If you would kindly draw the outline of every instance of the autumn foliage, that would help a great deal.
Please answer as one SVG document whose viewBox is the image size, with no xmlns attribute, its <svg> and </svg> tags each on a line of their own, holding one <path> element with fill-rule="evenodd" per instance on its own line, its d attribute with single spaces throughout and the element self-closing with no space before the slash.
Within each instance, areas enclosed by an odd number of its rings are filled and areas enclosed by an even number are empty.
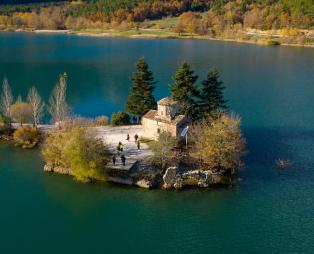
<svg viewBox="0 0 314 254">
<path fill-rule="evenodd" d="M 208 32 L 217 34 L 229 29 L 248 28 L 253 28 L 265 30 L 270 29 L 293 28 L 310 28 L 314 26 L 314 5 L 312 0 L 298 0 L 294 1 L 286 0 L 240 0 L 236 1 L 212 0 L 171 0 L 167 1 L 159 0 L 95 0 L 93 1 L 77 1 L 49 4 L 45 3 L 28 5 L 2 5 L 0 12 L 0 28 L 10 28 L 49 29 L 62 29 L 107 28 L 115 28 L 123 30 L 133 27 L 137 27 L 136 23 L 147 20 L 160 19 L 164 17 L 176 17 L 182 15 L 176 28 L 177 32 L 198 33 Z"/>
<path fill-rule="evenodd" d="M 223 169 L 232 173 L 242 165 L 242 158 L 245 152 L 245 140 L 240 129 L 240 119 L 237 117 L 221 114 L 216 119 L 208 118 L 194 124 L 190 131 L 190 135 L 192 144 L 191 147 L 192 149 L 191 156 L 195 158 L 200 169 L 209 169 L 213 170 L 218 169 Z"/>
</svg>

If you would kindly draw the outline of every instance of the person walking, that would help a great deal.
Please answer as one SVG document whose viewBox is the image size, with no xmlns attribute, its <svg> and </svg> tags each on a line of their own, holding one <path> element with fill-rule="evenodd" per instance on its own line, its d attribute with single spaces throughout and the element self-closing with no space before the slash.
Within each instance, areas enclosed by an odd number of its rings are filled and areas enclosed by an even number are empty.
<svg viewBox="0 0 314 254">
<path fill-rule="evenodd" d="M 124 148 L 124 146 L 121 142 L 120 147 L 120 151 L 123 152 Z"/>
<path fill-rule="evenodd" d="M 126 140 L 129 141 L 130 140 L 130 136 L 128 132 Z"/>
<path fill-rule="evenodd" d="M 134 138 L 135 140 L 136 143 L 138 139 L 138 134 L 135 134 Z"/>
<path fill-rule="evenodd" d="M 123 166 L 125 166 L 126 159 L 123 153 L 121 156 L 121 161 Z"/>
<path fill-rule="evenodd" d="M 117 148 L 117 149 L 120 153 L 121 150 L 121 147 L 122 143 L 120 142 L 119 141 Z"/>
<path fill-rule="evenodd" d="M 140 141 L 138 139 L 137 143 L 137 147 L 139 151 L 140 149 Z"/>
<path fill-rule="evenodd" d="M 115 153 L 112 157 L 112 162 L 114 166 L 116 163 L 116 156 Z"/>
</svg>

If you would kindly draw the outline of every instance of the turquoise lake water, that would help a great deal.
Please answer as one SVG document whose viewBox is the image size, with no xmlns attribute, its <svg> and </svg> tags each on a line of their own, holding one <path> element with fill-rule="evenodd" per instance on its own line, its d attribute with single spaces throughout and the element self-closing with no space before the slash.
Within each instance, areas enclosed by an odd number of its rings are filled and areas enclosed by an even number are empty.
<svg viewBox="0 0 314 254">
<path fill-rule="evenodd" d="M 155 97 L 160 98 L 167 95 L 172 76 L 180 62 L 186 59 L 203 79 L 210 66 L 216 65 L 227 88 L 226 93 L 232 111 L 241 115 L 249 152 L 245 158 L 246 166 L 238 173 L 241 180 L 235 187 L 230 189 L 169 191 L 155 190 L 150 191 L 108 184 L 80 184 L 65 176 L 46 174 L 42 171 L 43 164 L 37 151 L 24 151 L 5 143 L 0 143 L 0 253 L 188 253 L 314 253 L 314 48 L 271 47 L 211 41 L 130 39 L 114 38 L 97 38 L 60 35 L 38 35 L 18 33 L 0 33 L 0 78 L 7 76 L 15 94 L 25 96 L 29 87 L 35 84 L 43 97 L 47 98 L 60 73 L 67 72 L 69 76 L 69 99 L 75 114 L 87 116 L 108 115 L 124 108 L 123 104 L 127 96 L 134 64 L 139 57 L 145 57 L 158 81 Z M 279 158 L 292 160 L 293 168 L 279 172 L 274 166 L 274 161 Z"/>
</svg>

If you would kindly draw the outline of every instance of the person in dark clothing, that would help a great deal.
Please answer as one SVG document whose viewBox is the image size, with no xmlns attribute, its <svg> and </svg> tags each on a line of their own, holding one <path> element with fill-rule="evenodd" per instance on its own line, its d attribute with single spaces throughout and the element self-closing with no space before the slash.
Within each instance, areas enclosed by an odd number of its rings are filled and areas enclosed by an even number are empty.
<svg viewBox="0 0 314 254">
<path fill-rule="evenodd" d="M 130 135 L 128 133 L 127 136 L 126 140 L 129 141 L 130 139 Z"/>
<path fill-rule="evenodd" d="M 121 142 L 119 142 L 117 148 L 118 151 L 123 151 L 123 146 Z"/>
<path fill-rule="evenodd" d="M 137 147 L 139 151 L 140 149 L 140 141 L 137 141 Z"/>
<path fill-rule="evenodd" d="M 116 162 L 116 156 L 115 153 L 112 157 L 112 162 L 114 166 Z"/>
<path fill-rule="evenodd" d="M 135 141 L 136 143 L 138 139 L 138 135 L 136 133 L 134 137 Z"/>
<path fill-rule="evenodd" d="M 134 115 L 132 119 L 133 124 L 136 124 L 137 123 L 137 119 Z"/>
<path fill-rule="evenodd" d="M 121 161 L 123 165 L 124 167 L 125 165 L 126 159 L 124 155 L 122 153 L 121 157 Z"/>
</svg>

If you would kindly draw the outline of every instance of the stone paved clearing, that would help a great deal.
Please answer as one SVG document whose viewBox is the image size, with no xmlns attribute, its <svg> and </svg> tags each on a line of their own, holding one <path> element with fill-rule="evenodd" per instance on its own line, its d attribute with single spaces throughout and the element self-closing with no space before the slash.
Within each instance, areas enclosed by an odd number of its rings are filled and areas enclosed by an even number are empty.
<svg viewBox="0 0 314 254">
<path fill-rule="evenodd" d="M 117 154 L 116 159 L 116 165 L 113 164 L 111 160 L 107 167 L 111 168 L 123 170 L 130 170 L 134 164 L 141 160 L 146 159 L 152 155 L 152 151 L 151 151 L 146 143 L 142 143 L 139 151 L 134 137 L 136 133 L 141 138 L 143 134 L 143 130 L 141 125 L 130 125 L 132 126 L 110 127 L 112 126 L 96 127 L 98 137 L 104 140 L 104 141 L 109 147 L 112 152 Z M 123 142 L 124 148 L 123 153 L 126 158 L 126 164 L 124 167 L 118 154 L 117 147 L 119 142 Z M 128 142 L 126 139 L 128 134 L 130 135 L 130 139 Z"/>
</svg>

